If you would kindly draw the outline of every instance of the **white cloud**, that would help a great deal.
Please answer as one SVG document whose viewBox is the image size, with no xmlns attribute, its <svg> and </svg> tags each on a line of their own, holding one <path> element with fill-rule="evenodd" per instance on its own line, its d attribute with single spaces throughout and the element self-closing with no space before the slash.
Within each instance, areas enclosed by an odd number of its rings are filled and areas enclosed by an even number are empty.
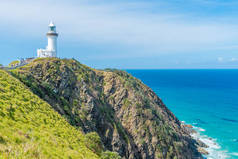
<svg viewBox="0 0 238 159">
<path fill-rule="evenodd" d="M 217 58 L 218 62 L 223 62 L 224 61 L 223 57 L 219 57 Z"/>
<path fill-rule="evenodd" d="M 235 62 L 238 61 L 238 58 L 236 58 L 232 57 L 230 60 L 231 62 Z"/>
<path fill-rule="evenodd" d="M 206 20 L 197 22 L 188 20 L 186 15 L 172 13 L 168 14 L 146 12 L 152 6 L 151 3 L 135 3 L 129 2 L 111 3 L 107 4 L 98 2 L 94 4 L 80 0 L 79 1 L 70 3 L 65 0 L 54 0 L 48 1 L 44 0 L 40 1 L 29 1 L 25 0 L 21 1 L 16 0 L 8 1 L 4 1 L 0 0 L 0 27 L 5 28 L 9 28 L 9 32 L 15 35 L 27 37 L 40 37 L 45 31 L 45 27 L 51 18 L 54 20 L 57 26 L 61 36 L 68 40 L 83 41 L 97 44 L 120 45 L 124 47 L 145 49 L 149 52 L 157 53 L 160 52 L 190 52 L 196 50 L 205 50 L 225 48 L 229 48 L 238 36 L 237 26 L 232 25 L 207 22 Z"/>
</svg>

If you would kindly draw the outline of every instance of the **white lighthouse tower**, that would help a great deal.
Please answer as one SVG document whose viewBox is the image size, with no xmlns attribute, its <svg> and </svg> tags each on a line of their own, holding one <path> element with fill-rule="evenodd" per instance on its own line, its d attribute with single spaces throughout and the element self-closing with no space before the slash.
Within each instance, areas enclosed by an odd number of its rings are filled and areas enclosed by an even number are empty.
<svg viewBox="0 0 238 159">
<path fill-rule="evenodd" d="M 58 33 L 56 31 L 56 27 L 53 22 L 50 22 L 49 26 L 49 30 L 46 35 L 47 35 L 48 41 L 48 47 L 47 45 L 46 49 L 38 49 L 37 52 L 37 57 L 41 58 L 46 57 L 57 57 L 57 41 Z"/>
</svg>

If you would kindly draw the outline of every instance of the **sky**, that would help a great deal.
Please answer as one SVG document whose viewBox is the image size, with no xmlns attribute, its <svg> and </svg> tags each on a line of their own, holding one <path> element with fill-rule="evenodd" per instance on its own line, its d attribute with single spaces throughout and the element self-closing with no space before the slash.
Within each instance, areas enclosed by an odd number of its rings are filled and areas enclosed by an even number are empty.
<svg viewBox="0 0 238 159">
<path fill-rule="evenodd" d="M 37 48 L 44 48 L 47 44 L 46 33 L 48 29 L 48 25 L 51 20 L 56 24 L 59 35 L 58 40 L 58 56 L 61 58 L 74 58 L 78 60 L 82 63 L 94 68 L 142 69 L 166 69 L 221 68 L 238 68 L 238 0 L 117 0 L 113 1 L 105 0 L 43 0 L 39 1 L 27 0 L 0 0 L 0 63 L 6 65 L 12 61 L 20 58 L 35 57 Z"/>
</svg>

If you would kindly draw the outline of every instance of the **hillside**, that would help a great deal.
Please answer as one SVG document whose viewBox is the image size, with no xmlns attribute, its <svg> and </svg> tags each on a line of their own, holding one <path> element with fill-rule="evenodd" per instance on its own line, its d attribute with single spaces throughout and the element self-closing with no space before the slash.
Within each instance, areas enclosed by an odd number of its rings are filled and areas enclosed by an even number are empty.
<svg viewBox="0 0 238 159">
<path fill-rule="evenodd" d="M 65 59 L 61 60 L 56 58 L 44 58 L 37 59 L 27 65 L 11 71 L 12 75 L 17 78 L 35 94 L 46 102 L 75 128 L 80 129 L 85 133 L 93 132 L 97 132 L 100 137 L 105 149 L 118 152 L 123 158 L 154 159 L 164 158 L 181 159 L 202 158 L 197 149 L 198 142 L 192 139 L 188 131 L 173 114 L 163 103 L 159 97 L 148 87 L 139 80 L 133 77 L 124 71 L 112 70 L 104 70 L 106 71 L 92 69 L 84 65 L 73 59 Z"/>
<path fill-rule="evenodd" d="M 72 126 L 47 103 L 34 94 L 25 86 L 21 82 L 2 70 L 0 70 L 0 158 L 5 158 L 14 159 L 19 158 L 24 159 L 35 158 L 33 159 L 42 158 L 40 159 L 47 158 L 56 159 L 63 158 L 96 159 L 101 157 L 116 156 L 116 153 L 104 152 L 103 145 L 101 144 L 100 137 L 94 132 L 85 135 L 82 131 Z"/>
</svg>

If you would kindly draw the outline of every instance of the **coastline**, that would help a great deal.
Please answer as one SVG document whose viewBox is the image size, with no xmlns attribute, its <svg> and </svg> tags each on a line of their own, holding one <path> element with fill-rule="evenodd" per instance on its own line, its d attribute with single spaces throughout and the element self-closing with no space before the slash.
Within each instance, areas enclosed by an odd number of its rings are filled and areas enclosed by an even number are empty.
<svg viewBox="0 0 238 159">
<path fill-rule="evenodd" d="M 203 155 L 204 159 L 225 159 L 230 157 L 232 156 L 228 155 L 228 152 L 221 149 L 221 147 L 216 141 L 216 139 L 214 139 L 206 135 L 202 134 L 202 132 L 205 132 L 205 129 L 188 124 L 183 121 L 182 120 L 182 125 L 187 128 L 187 129 L 192 137 L 194 139 L 198 142 L 197 146 L 197 150 Z"/>
<path fill-rule="evenodd" d="M 210 154 L 204 157 L 207 158 L 226 159 L 238 159 L 238 119 L 237 121 L 238 111 L 237 107 L 238 105 L 237 96 L 238 86 L 237 84 L 238 74 L 237 70 L 160 70 L 131 70 L 128 72 L 140 79 L 154 90 L 161 98 L 165 104 L 176 116 L 181 121 L 185 121 L 184 124 L 190 124 L 193 126 L 193 130 L 197 131 L 197 134 L 191 134 L 195 138 L 200 138 L 207 143 L 210 147 L 206 149 Z"/>
</svg>

